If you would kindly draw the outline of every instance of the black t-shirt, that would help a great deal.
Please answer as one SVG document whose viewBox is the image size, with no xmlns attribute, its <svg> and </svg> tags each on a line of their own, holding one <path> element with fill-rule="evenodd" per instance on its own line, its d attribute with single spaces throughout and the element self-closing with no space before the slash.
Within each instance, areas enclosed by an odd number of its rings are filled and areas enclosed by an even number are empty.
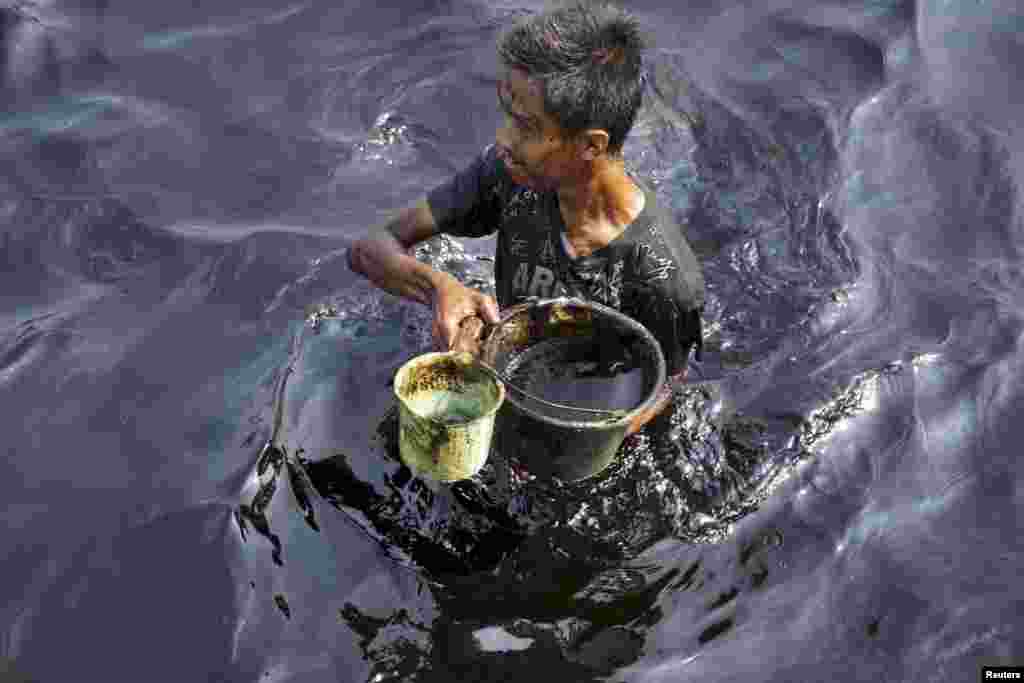
<svg viewBox="0 0 1024 683">
<path fill-rule="evenodd" d="M 482 237 L 498 232 L 495 277 L 498 306 L 505 308 L 532 297 L 574 296 L 612 307 L 639 321 L 653 333 L 663 348 L 670 377 L 685 369 L 690 348 L 696 346 L 699 354 L 701 338 L 700 314 L 704 300 L 704 284 L 698 261 L 676 222 L 660 208 L 652 191 L 631 174 L 645 194 L 645 208 L 617 239 L 586 257 L 571 258 L 563 243 L 564 224 L 555 191 L 537 192 L 513 182 L 492 145 L 485 149 L 470 165 L 430 192 L 427 200 L 441 232 L 458 237 Z"/>
</svg>

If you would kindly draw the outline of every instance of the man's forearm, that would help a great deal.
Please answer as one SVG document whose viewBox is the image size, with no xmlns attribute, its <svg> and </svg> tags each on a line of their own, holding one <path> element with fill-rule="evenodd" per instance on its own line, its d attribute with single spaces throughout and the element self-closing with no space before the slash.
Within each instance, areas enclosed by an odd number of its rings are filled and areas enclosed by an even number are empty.
<svg viewBox="0 0 1024 683">
<path fill-rule="evenodd" d="M 431 304 L 435 290 L 448 278 L 453 277 L 437 270 L 407 254 L 397 239 L 390 235 L 386 234 L 363 239 L 356 243 L 350 251 L 348 259 L 350 268 L 355 272 L 361 274 L 379 287 L 394 295 L 411 299 L 427 305 Z"/>
</svg>

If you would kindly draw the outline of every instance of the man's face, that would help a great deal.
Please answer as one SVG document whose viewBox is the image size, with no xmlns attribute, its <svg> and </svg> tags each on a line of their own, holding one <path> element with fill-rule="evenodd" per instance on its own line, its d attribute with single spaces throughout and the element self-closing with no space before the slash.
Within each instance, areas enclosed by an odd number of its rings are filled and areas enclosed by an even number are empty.
<svg viewBox="0 0 1024 683">
<path fill-rule="evenodd" d="M 581 157 L 579 144 L 565 136 L 557 123 L 545 112 L 540 87 L 529 80 L 523 71 L 509 67 L 501 74 L 498 84 L 498 99 L 505 116 L 503 124 L 496 134 L 497 150 L 514 182 L 538 190 L 555 190 L 568 178 L 579 179 L 589 171 L 589 164 Z"/>
</svg>

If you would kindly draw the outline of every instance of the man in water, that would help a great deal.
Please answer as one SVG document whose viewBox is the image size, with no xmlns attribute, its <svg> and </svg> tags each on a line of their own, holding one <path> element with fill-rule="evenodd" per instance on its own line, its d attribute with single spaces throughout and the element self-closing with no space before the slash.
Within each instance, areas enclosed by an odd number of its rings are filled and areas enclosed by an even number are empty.
<svg viewBox="0 0 1024 683">
<path fill-rule="evenodd" d="M 683 381 L 690 349 L 700 350 L 704 282 L 698 263 L 680 228 L 656 202 L 655 196 L 625 166 L 621 150 L 642 103 L 642 39 L 637 21 L 622 9 L 605 3 L 574 2 L 525 19 L 506 31 L 497 44 L 501 63 L 496 96 L 505 117 L 494 141 L 469 165 L 383 227 L 358 241 L 349 252 L 349 266 L 388 292 L 434 307 L 434 336 L 442 348 L 451 348 L 463 319 L 476 315 L 495 325 L 500 310 L 530 297 L 574 296 L 598 302 L 622 311 L 645 325 L 661 343 L 671 380 L 656 405 L 632 424 L 633 432 L 667 407 L 674 387 Z M 495 262 L 496 300 L 409 256 L 413 246 L 440 233 L 461 237 L 481 237 L 498 232 Z"/>
</svg>

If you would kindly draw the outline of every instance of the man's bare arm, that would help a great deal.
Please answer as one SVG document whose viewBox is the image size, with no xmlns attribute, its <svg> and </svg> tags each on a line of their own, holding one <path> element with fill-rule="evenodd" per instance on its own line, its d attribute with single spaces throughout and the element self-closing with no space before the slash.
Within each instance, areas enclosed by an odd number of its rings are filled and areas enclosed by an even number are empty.
<svg viewBox="0 0 1024 683">
<path fill-rule="evenodd" d="M 426 200 L 422 200 L 402 211 L 382 228 L 378 228 L 356 242 L 349 252 L 349 266 L 353 271 L 362 275 L 389 293 L 414 300 L 428 306 L 432 304 L 435 290 L 455 278 L 419 261 L 407 252 L 412 247 L 438 234 L 439 230 Z"/>
<path fill-rule="evenodd" d="M 408 253 L 413 246 L 436 235 L 440 232 L 426 199 L 402 211 L 396 218 L 356 242 L 348 254 L 349 267 L 389 293 L 417 301 L 434 309 L 433 335 L 440 349 L 450 349 L 456 344 L 462 323 L 472 316 L 478 316 L 487 323 L 496 324 L 499 319 L 498 307 L 493 298 L 464 285 L 456 278 L 419 261 Z M 467 339 L 464 343 L 472 347 L 471 341 Z"/>
</svg>

